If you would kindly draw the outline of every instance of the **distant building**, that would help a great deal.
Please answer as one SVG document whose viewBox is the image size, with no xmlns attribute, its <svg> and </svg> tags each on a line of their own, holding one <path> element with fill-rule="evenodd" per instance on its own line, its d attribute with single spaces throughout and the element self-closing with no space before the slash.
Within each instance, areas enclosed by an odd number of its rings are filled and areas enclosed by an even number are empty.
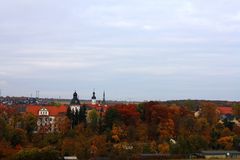
<svg viewBox="0 0 240 160">
<path fill-rule="evenodd" d="M 202 151 L 201 150 L 200 155 L 203 157 L 207 159 L 223 159 L 230 158 L 239 159 L 240 157 L 240 152 L 238 151 L 233 150 L 227 151 L 229 150 L 223 151 L 217 151 L 211 150 L 213 151 Z"/>
<path fill-rule="evenodd" d="M 107 110 L 108 106 L 106 103 L 105 96 L 105 90 L 103 93 L 103 97 L 102 101 L 100 100 L 101 101 L 97 101 L 97 99 L 95 94 L 96 94 L 94 90 L 91 103 L 85 104 L 87 108 L 87 110 L 91 110 L 94 109 L 98 111 L 99 112 L 105 112 Z"/>
<path fill-rule="evenodd" d="M 64 160 L 78 160 L 76 156 L 64 156 Z"/>
<path fill-rule="evenodd" d="M 58 132 L 59 130 L 59 126 L 64 119 L 66 118 L 67 106 L 44 106 L 28 105 L 26 108 L 26 112 L 29 113 L 31 113 L 37 117 L 37 127 L 36 132 L 47 132 L 45 133 L 52 132 Z"/>
<path fill-rule="evenodd" d="M 220 119 L 224 119 L 228 117 L 235 117 L 233 115 L 233 111 L 232 107 L 217 107 L 216 112 L 220 117 Z M 198 109 L 194 114 L 194 115 L 197 119 L 201 114 L 202 111 L 200 107 Z"/>
<path fill-rule="evenodd" d="M 75 111 L 78 110 L 79 112 L 81 105 L 80 104 L 80 100 L 78 98 L 78 93 L 77 95 L 76 91 L 73 93 L 73 97 L 70 103 L 70 106 L 71 110 Z"/>
<path fill-rule="evenodd" d="M 218 106 L 217 111 L 220 115 L 233 115 L 233 111 L 232 107 L 219 107 Z"/>
<path fill-rule="evenodd" d="M 95 90 L 93 93 L 92 100 L 92 105 L 96 105 L 97 101 L 96 100 Z"/>
</svg>

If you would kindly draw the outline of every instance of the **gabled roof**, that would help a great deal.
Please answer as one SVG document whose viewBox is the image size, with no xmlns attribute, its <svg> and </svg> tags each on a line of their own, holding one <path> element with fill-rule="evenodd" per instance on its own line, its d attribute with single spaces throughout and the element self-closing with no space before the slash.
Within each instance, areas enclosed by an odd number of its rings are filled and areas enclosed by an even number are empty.
<svg viewBox="0 0 240 160">
<path fill-rule="evenodd" d="M 232 107 L 219 107 L 217 108 L 221 115 L 232 114 L 233 114 L 233 112 Z"/>
<path fill-rule="evenodd" d="M 59 115 L 64 114 L 68 111 L 67 110 L 68 107 L 63 105 L 61 106 L 46 106 L 32 105 L 28 105 L 26 109 L 26 112 L 31 113 L 36 116 L 40 115 L 39 114 L 39 110 L 43 108 L 46 108 L 48 110 L 49 114 L 49 116 L 55 116 Z"/>
<path fill-rule="evenodd" d="M 102 108 L 104 113 L 107 109 L 109 107 L 107 105 L 95 104 L 86 104 L 86 107 L 89 109 L 95 109 L 99 111 L 100 111 Z"/>
</svg>

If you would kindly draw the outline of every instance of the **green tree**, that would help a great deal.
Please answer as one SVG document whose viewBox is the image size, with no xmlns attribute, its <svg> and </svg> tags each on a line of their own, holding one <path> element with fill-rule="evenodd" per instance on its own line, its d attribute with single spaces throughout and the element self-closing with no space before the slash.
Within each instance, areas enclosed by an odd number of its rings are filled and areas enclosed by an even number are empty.
<svg viewBox="0 0 240 160">
<path fill-rule="evenodd" d="M 23 150 L 19 152 L 15 155 L 14 160 L 54 160 L 59 159 L 60 155 L 60 153 L 52 148 L 50 147 L 45 147 L 47 148 L 43 148 L 42 150 L 34 148 L 25 150 Z"/>
<path fill-rule="evenodd" d="M 94 109 L 90 111 L 88 115 L 88 118 L 90 126 L 93 131 L 97 131 L 96 130 L 98 126 L 98 121 L 100 116 L 99 116 L 98 112 Z"/>
<path fill-rule="evenodd" d="M 79 122 L 84 124 L 84 126 L 85 128 L 87 124 L 86 121 L 86 106 L 84 103 L 83 105 L 80 109 L 78 117 L 79 121 Z"/>
<path fill-rule="evenodd" d="M 233 114 L 236 116 L 240 116 L 240 104 L 234 104 L 232 108 L 233 110 Z"/>
<path fill-rule="evenodd" d="M 208 143 L 204 137 L 200 135 L 190 135 L 188 139 L 189 143 L 189 147 L 191 150 L 191 152 L 198 152 L 202 150 L 207 149 L 208 145 Z"/>
<path fill-rule="evenodd" d="M 175 154 L 181 154 L 186 156 L 187 158 L 188 156 L 191 152 L 191 149 L 189 143 L 186 138 L 185 138 L 181 136 L 179 138 L 178 136 L 177 143 L 175 144 L 171 144 L 170 147 L 170 153 Z"/>
<path fill-rule="evenodd" d="M 30 114 L 26 114 L 26 116 L 24 118 L 24 129 L 26 130 L 27 134 L 28 137 L 30 141 L 31 141 L 33 133 L 35 130 L 37 126 L 37 119 L 34 115 Z"/>
<path fill-rule="evenodd" d="M 26 134 L 24 130 L 22 129 L 16 128 L 18 129 L 14 129 L 12 133 L 11 140 L 11 145 L 15 147 L 16 145 L 21 144 L 19 145 L 23 145 L 27 142 L 26 139 Z"/>
<path fill-rule="evenodd" d="M 105 121 L 106 128 L 111 129 L 112 129 L 112 127 L 114 123 L 118 123 L 120 119 L 120 115 L 118 111 L 116 110 L 118 109 L 113 108 L 109 108 L 106 112 L 104 121 Z"/>
<path fill-rule="evenodd" d="M 143 103 L 140 103 L 139 105 L 138 103 L 137 110 L 140 114 L 140 119 L 143 121 L 145 121 L 145 117 L 146 111 Z"/>
<path fill-rule="evenodd" d="M 67 113 L 66 114 L 69 119 L 72 120 L 72 116 L 71 109 L 69 106 L 67 109 Z"/>
<path fill-rule="evenodd" d="M 5 119 L 1 117 L 0 118 L 0 141 L 3 139 L 9 139 L 9 131 L 7 123 Z"/>
<path fill-rule="evenodd" d="M 79 124 L 79 110 L 76 110 L 74 114 L 74 126 L 75 126 Z"/>
</svg>

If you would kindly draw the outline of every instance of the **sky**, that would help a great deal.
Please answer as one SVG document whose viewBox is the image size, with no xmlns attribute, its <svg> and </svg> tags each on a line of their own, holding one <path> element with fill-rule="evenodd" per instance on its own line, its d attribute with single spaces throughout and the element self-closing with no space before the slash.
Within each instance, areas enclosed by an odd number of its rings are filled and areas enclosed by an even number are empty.
<svg viewBox="0 0 240 160">
<path fill-rule="evenodd" d="M 2 96 L 35 96 L 36 90 L 40 90 L 40 97 L 71 98 L 75 89 L 79 95 L 80 99 L 90 99 L 95 88 L 97 98 L 101 100 L 104 89 L 108 100 L 129 100 L 127 101 L 194 99 L 225 100 L 240 100 L 240 0 L 234 0 L 135 0 L 28 0 L 0 0 L 0 88 Z"/>
</svg>

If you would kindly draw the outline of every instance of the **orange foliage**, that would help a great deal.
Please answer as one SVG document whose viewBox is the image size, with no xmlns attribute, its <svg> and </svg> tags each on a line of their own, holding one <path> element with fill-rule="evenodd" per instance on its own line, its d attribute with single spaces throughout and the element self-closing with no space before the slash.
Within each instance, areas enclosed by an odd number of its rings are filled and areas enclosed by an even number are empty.
<svg viewBox="0 0 240 160">
<path fill-rule="evenodd" d="M 223 149 L 230 150 L 232 149 L 233 145 L 233 137 L 231 136 L 225 136 L 227 137 L 223 137 L 219 139 L 217 140 L 219 141 L 217 141 L 219 145 L 223 147 Z"/>
<path fill-rule="evenodd" d="M 174 135 L 174 123 L 172 119 L 168 119 L 166 120 L 161 123 L 160 123 L 159 127 L 159 131 L 160 135 L 163 140 L 167 140 L 173 137 Z"/>
<path fill-rule="evenodd" d="M 111 132 L 112 134 L 112 138 L 114 141 L 115 142 L 120 142 L 121 139 L 126 138 L 127 134 L 126 130 L 121 128 L 122 127 L 114 125 Z"/>
<path fill-rule="evenodd" d="M 168 143 L 162 143 L 164 144 L 159 144 L 158 147 L 159 152 L 163 154 L 165 154 L 169 153 L 170 147 Z"/>
<path fill-rule="evenodd" d="M 0 105 L 0 116 L 4 118 L 8 118 L 12 116 L 16 113 L 16 110 L 12 108 L 4 106 L 5 105 Z"/>
<path fill-rule="evenodd" d="M 0 159 L 5 158 L 3 157 L 8 157 L 18 152 L 20 150 L 11 147 L 10 145 L 3 141 L 0 141 Z"/>
<path fill-rule="evenodd" d="M 120 114 L 122 120 L 126 125 L 130 125 L 130 124 L 134 125 L 138 122 L 140 118 L 140 114 L 137 110 L 137 106 L 134 104 L 117 104 L 119 105 L 115 105 L 114 108 L 118 109 L 117 110 Z"/>
</svg>

